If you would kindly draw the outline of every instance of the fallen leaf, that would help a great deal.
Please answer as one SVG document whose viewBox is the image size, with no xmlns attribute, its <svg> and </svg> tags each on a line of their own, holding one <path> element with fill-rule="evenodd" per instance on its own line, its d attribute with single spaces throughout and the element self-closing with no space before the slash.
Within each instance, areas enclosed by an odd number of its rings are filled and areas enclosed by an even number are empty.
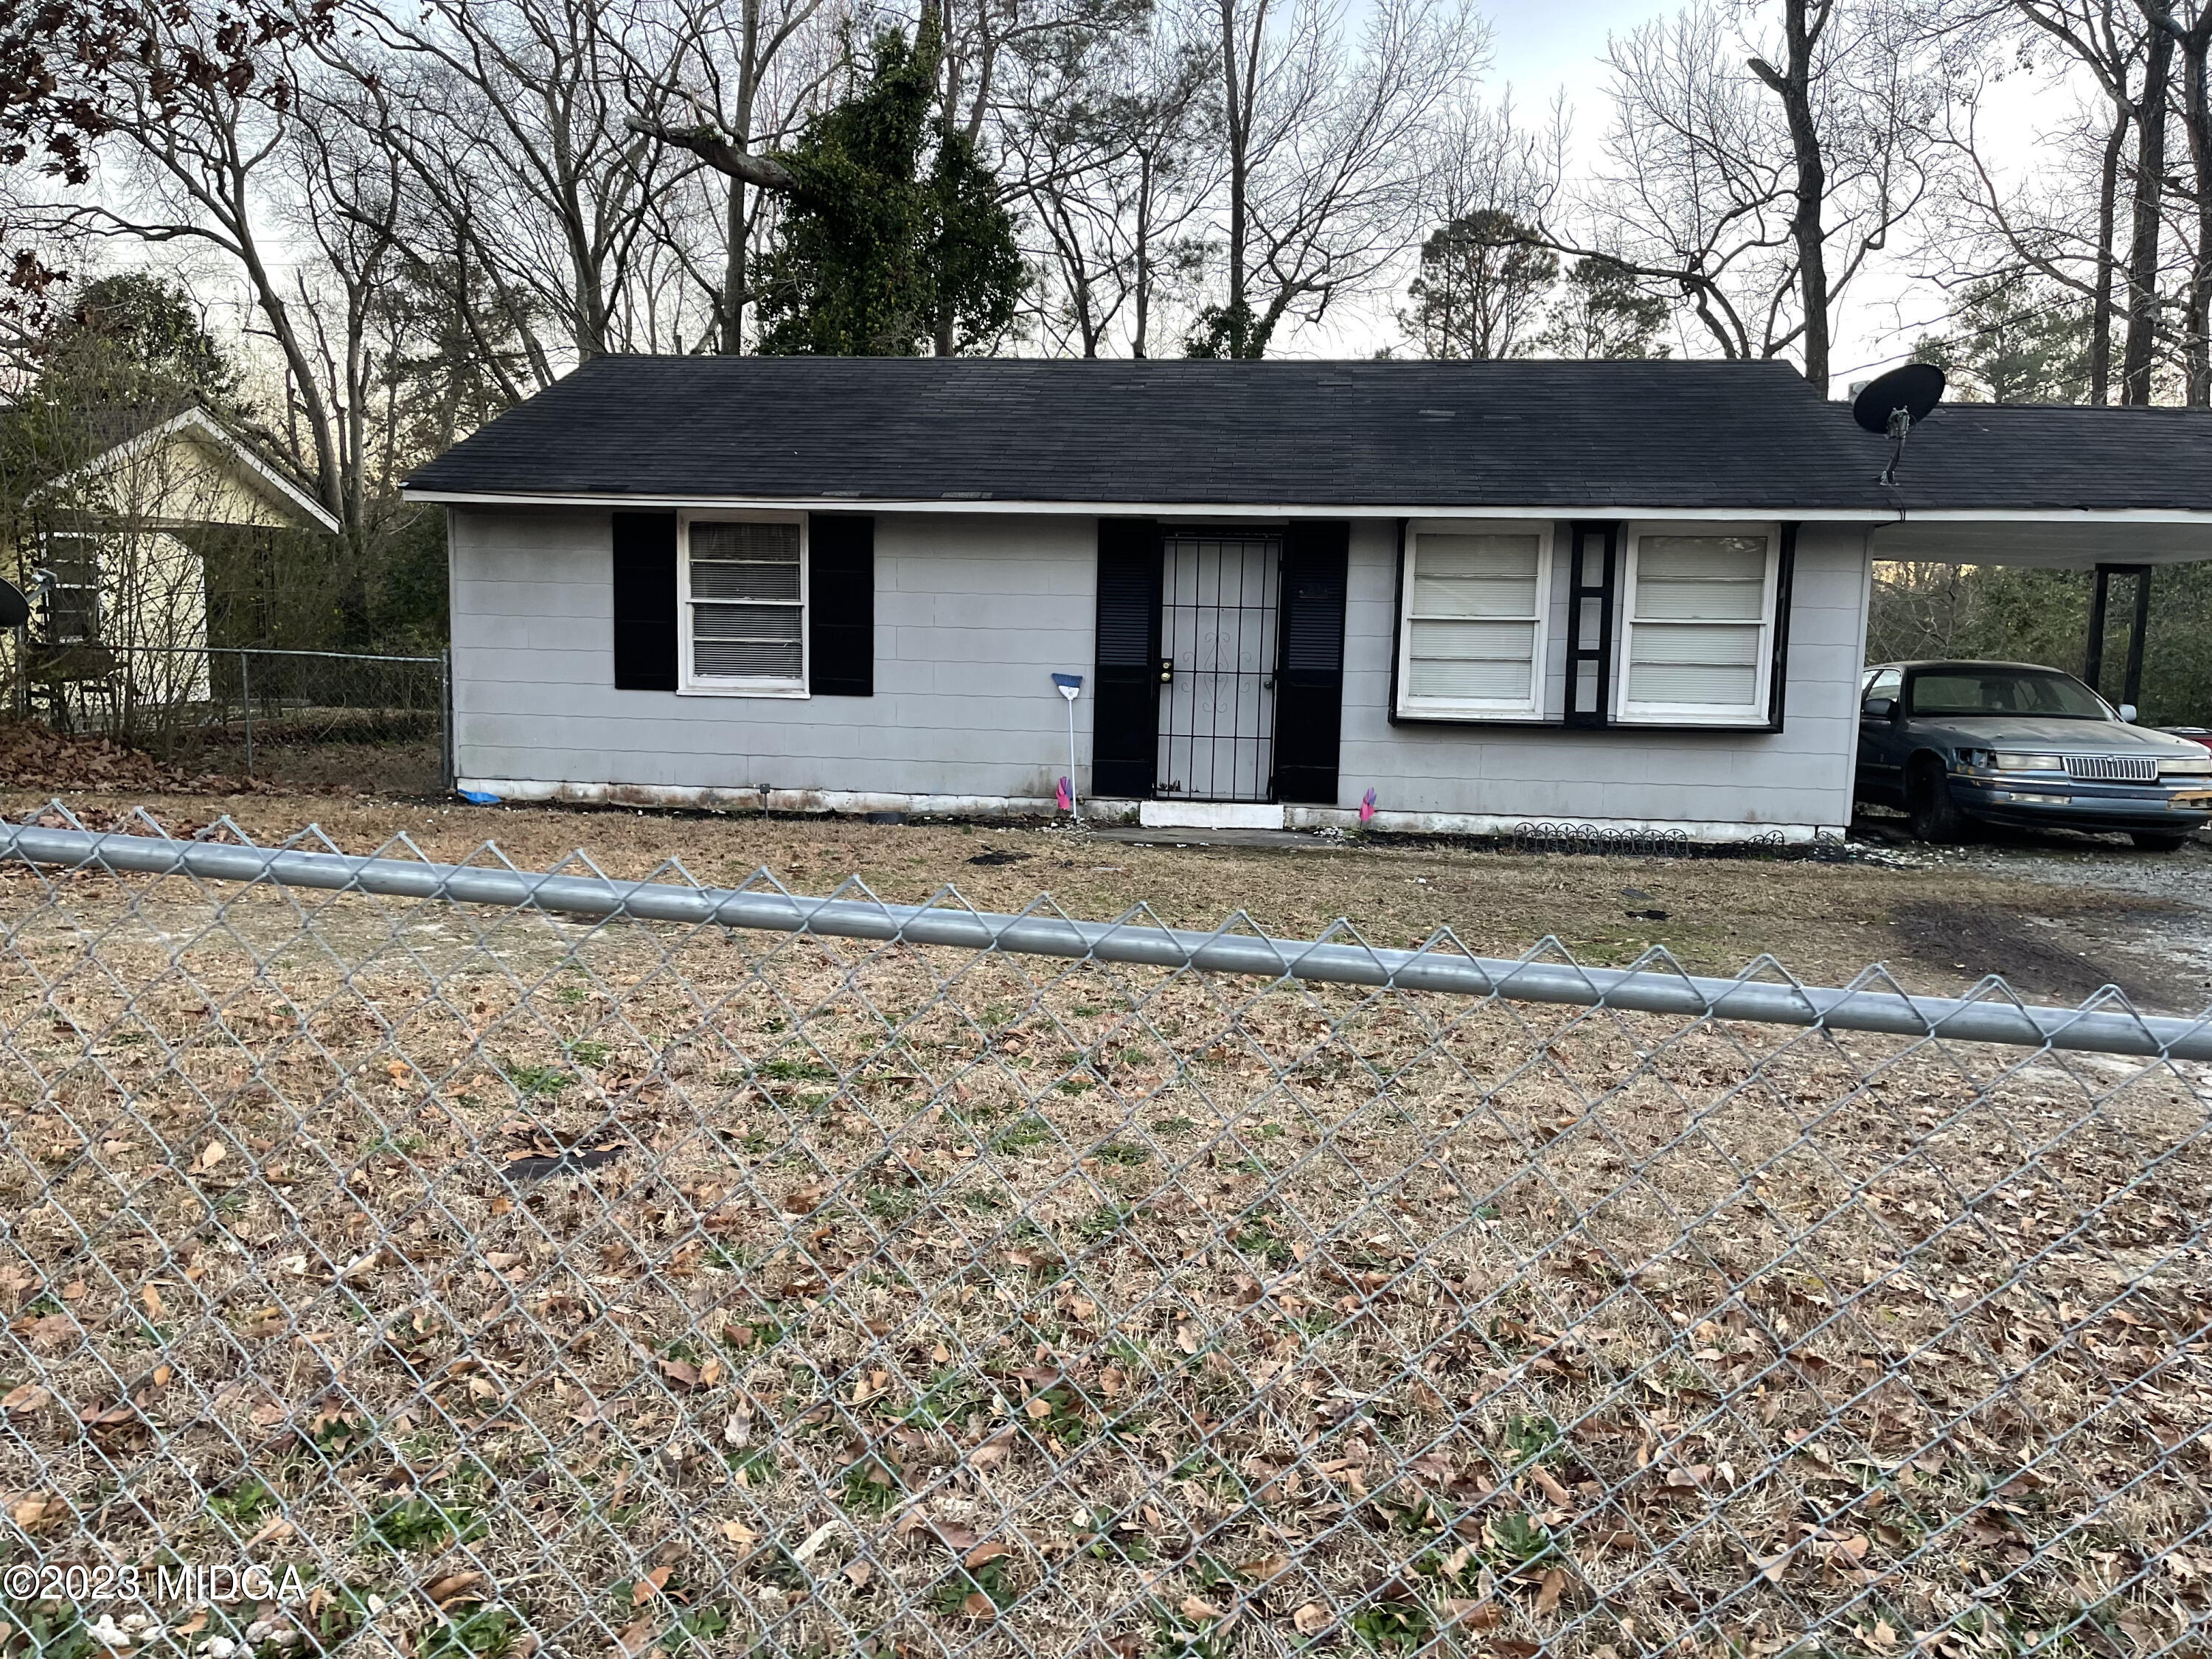
<svg viewBox="0 0 2212 1659">
<path fill-rule="evenodd" d="M 686 1390 L 696 1389 L 702 1385 L 702 1373 L 698 1368 L 681 1359 L 664 1359 L 659 1367 L 670 1381 Z"/>
<path fill-rule="evenodd" d="M 1535 1614 L 1540 1617 L 1547 1616 L 1557 1608 L 1566 1585 L 1566 1578 L 1564 1570 L 1553 1567 L 1544 1575 L 1534 1607 Z"/>
<path fill-rule="evenodd" d="M 9 1413 L 27 1413 L 35 1411 L 50 1401 L 52 1395 L 48 1390 L 36 1384 L 26 1383 L 14 1389 L 0 1399 L 0 1410 Z"/>
<path fill-rule="evenodd" d="M 995 1617 L 996 1605 L 988 1595 L 978 1591 L 969 1594 L 963 1602 L 962 1611 L 967 1617 L 981 1620 L 990 1620 Z"/>
<path fill-rule="evenodd" d="M 158 1321 L 165 1316 L 164 1304 L 157 1286 L 150 1282 L 142 1286 L 142 1297 L 149 1318 Z"/>
<path fill-rule="evenodd" d="M 617 1659 L 635 1659 L 652 1645 L 659 1628 L 658 1621 L 651 1617 L 639 1619 L 623 1628 L 615 1638 L 615 1648 Z"/>
<path fill-rule="evenodd" d="M 1333 1620 L 1328 1608 L 1320 1602 L 1309 1602 L 1299 1607 L 1292 1614 L 1292 1622 L 1297 1631 L 1308 1635 L 1316 1634 L 1328 1628 Z"/>
<path fill-rule="evenodd" d="M 204 1148 L 195 1161 L 194 1169 L 202 1172 L 212 1170 L 228 1157 L 228 1149 L 221 1140 L 210 1140 Z"/>
<path fill-rule="evenodd" d="M 963 1553 L 975 1547 L 980 1540 L 981 1534 L 974 1529 L 957 1522 L 934 1520 L 927 1523 L 932 1534 L 950 1549 Z"/>
<path fill-rule="evenodd" d="M 1196 1595 L 1185 1596 L 1177 1609 L 1184 1617 L 1195 1622 L 1213 1621 L 1222 1617 L 1221 1610 Z"/>
<path fill-rule="evenodd" d="M 425 1593 L 434 1604 L 443 1609 L 461 1600 L 480 1601 L 485 1598 L 476 1588 L 485 1583 L 485 1577 L 481 1571 L 467 1571 L 449 1575 L 428 1586 Z"/>
<path fill-rule="evenodd" d="M 632 1598 L 634 1607 L 642 1607 L 664 1590 L 672 1571 L 671 1566 L 660 1566 L 641 1576 L 633 1587 Z"/>
<path fill-rule="evenodd" d="M 1238 1576 L 1259 1582 L 1270 1581 L 1281 1574 L 1288 1565 L 1287 1556 L 1277 1553 L 1236 1565 L 1234 1571 Z"/>
<path fill-rule="evenodd" d="M 1002 1540 L 991 1540 L 981 1544 L 969 1552 L 963 1559 L 963 1566 L 971 1571 L 992 1560 L 1012 1554 L 1011 1546 Z"/>
<path fill-rule="evenodd" d="M 1468 1600 L 1448 1598 L 1443 1602 L 1449 1621 L 1464 1630 L 1486 1630 L 1493 1628 L 1503 1621 L 1503 1613 L 1495 1599 Z"/>
</svg>

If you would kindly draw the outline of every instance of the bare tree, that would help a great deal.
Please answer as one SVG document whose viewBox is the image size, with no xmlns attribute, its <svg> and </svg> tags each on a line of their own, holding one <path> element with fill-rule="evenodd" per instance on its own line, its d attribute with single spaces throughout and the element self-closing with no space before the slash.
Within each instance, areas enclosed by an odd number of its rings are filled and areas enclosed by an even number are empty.
<svg viewBox="0 0 2212 1659">
<path fill-rule="evenodd" d="M 1782 68 L 1755 54 L 1747 60 L 1750 68 L 1780 101 L 1788 131 L 1794 169 L 1790 225 L 1802 295 L 1800 356 L 1807 379 L 1824 394 L 1828 386 L 1831 343 L 1826 215 L 1829 186 L 1827 143 L 1816 112 L 1814 78 L 1828 56 L 1823 42 L 1837 16 L 1837 0 L 1781 0 Z"/>
<path fill-rule="evenodd" d="M 1614 77 L 1613 121 L 1603 142 L 1604 167 L 1578 200 L 1570 197 L 1542 232 L 1549 246 L 1577 257 L 1597 254 L 1675 290 L 1706 339 L 1725 357 L 1776 356 L 1796 338 L 1790 298 L 1796 272 L 1789 253 L 1790 157 L 1753 77 L 1739 69 L 1720 14 L 1706 6 L 1611 41 L 1607 58 Z"/>
<path fill-rule="evenodd" d="M 659 78 L 683 48 L 679 33 L 637 14 L 611 9 L 595 0 L 430 0 L 404 14 L 356 0 L 365 33 L 392 56 L 384 67 L 401 88 L 398 111 L 424 204 L 434 210 L 457 187 L 470 193 L 477 257 L 501 266 L 568 334 L 564 354 L 584 358 L 629 346 L 647 330 L 627 284 L 649 232 L 646 205 L 666 182 L 663 149 L 626 126 L 633 78 L 647 51 L 660 55 Z"/>
<path fill-rule="evenodd" d="M 321 503 L 356 534 L 360 522 L 326 373 L 300 290 L 287 276 L 288 249 L 270 238 L 288 191 L 300 123 L 293 40 L 267 42 L 258 58 L 238 58 L 240 72 L 219 77 L 191 74 L 184 65 L 232 55 L 214 37 L 228 26 L 222 15 L 181 6 L 146 10 L 134 52 L 103 66 L 108 106 L 96 140 L 96 155 L 115 169 L 105 189 L 69 208 L 72 221 L 99 236 L 211 251 L 235 272 L 252 297 L 260 331 L 276 349 Z"/>
<path fill-rule="evenodd" d="M 1487 29 L 1466 0 L 1380 0 L 1369 14 L 1357 48 L 1346 46 L 1339 0 L 1216 0 L 1220 26 L 1221 106 L 1225 185 L 1226 301 L 1214 313 L 1208 346 L 1227 356 L 1259 355 L 1285 319 L 1317 323 L 1338 298 L 1371 289 L 1425 230 L 1419 209 L 1426 139 L 1469 94 L 1488 58 Z"/>
<path fill-rule="evenodd" d="M 2115 247 L 2119 194 L 2128 141 L 2142 115 L 2142 95 L 2131 84 L 2145 62 L 2146 27 L 2138 13 L 2118 0 L 2011 0 L 2010 11 L 2035 37 L 2057 47 L 2061 64 L 2086 71 L 2099 89 L 2106 113 L 2098 155 L 2092 237 L 2093 270 L 2087 286 L 2092 307 L 2088 365 L 2090 402 L 2102 405 L 2111 400 L 2112 334 L 2118 309 L 2115 290 L 2119 267 Z M 2032 257 L 2026 260 L 2052 280 L 2078 288 L 2080 283 L 2047 258 Z M 2145 175 L 2138 155 L 2132 187 L 2138 198 L 2157 192 L 2159 167 Z M 1997 195 L 1977 149 L 1968 146 L 1977 177 L 1993 204 Z M 2018 254 L 2033 244 L 2003 224 L 1999 226 Z M 2132 284 L 2127 316 L 2137 313 Z M 2156 264 L 2154 243 L 2147 254 L 2153 270 Z M 2147 351 L 2148 331 L 2137 343 Z M 2131 255 L 2130 276 L 2139 269 Z M 2162 152 L 2162 135 L 2153 142 Z"/>
<path fill-rule="evenodd" d="M 1188 289 L 1204 264 L 1207 209 L 1218 182 L 1217 112 L 1211 99 L 1218 82 L 1210 42 L 1181 14 L 1164 11 L 1141 29 L 1068 32 L 1041 51 L 1021 54 L 1009 76 L 1000 137 L 1009 184 L 1018 185 L 1030 208 L 1041 280 L 1036 290 L 1037 321 L 1048 342 L 1086 356 L 1101 356 L 1120 340 L 1132 356 L 1151 356 L 1163 294 Z"/>
<path fill-rule="evenodd" d="M 711 0 L 683 0 L 672 23 L 678 50 L 631 64 L 635 110 L 626 125 L 660 142 L 673 142 L 699 157 L 700 185 L 714 180 L 721 196 L 717 258 L 710 264 L 691 251 L 693 240 L 672 228 L 661 241 L 714 304 L 717 349 L 730 355 L 744 351 L 752 252 L 775 194 L 787 187 L 779 167 L 759 153 L 787 141 L 829 84 L 841 61 L 835 45 L 850 15 L 840 0 L 740 0 L 733 6 Z M 675 191 L 665 187 L 654 200 L 661 210 Z M 663 57 L 669 59 L 661 80 L 653 79 Z M 758 161 L 763 167 L 748 170 L 739 158 Z"/>
<path fill-rule="evenodd" d="M 1650 24 L 1610 45 L 1616 110 L 1604 147 L 1608 166 L 1583 201 L 1544 229 L 1548 245 L 1574 255 L 1601 255 L 1643 280 L 1672 284 L 1707 337 L 1726 356 L 1769 356 L 1796 349 L 1811 382 L 1826 391 L 1833 317 L 1850 285 L 1921 201 L 1929 180 L 1930 124 L 1940 93 L 1921 62 L 1924 38 L 1911 17 L 1882 0 L 1781 0 L 1774 17 L 1760 6 L 1693 8 L 1670 22 Z"/>
<path fill-rule="evenodd" d="M 2208 54 L 2212 54 L 2212 4 L 2204 0 L 2187 0 L 2179 14 L 2169 0 L 2138 0 L 2154 32 L 2149 51 L 2154 58 L 2162 50 L 2179 52 L 2182 60 L 2182 80 L 2177 101 L 2192 164 L 2194 221 L 2189 276 L 2182 312 L 2181 340 L 2186 403 L 2194 408 L 2212 405 L 2212 92 L 2208 91 Z M 2142 395 L 2130 401 L 2148 401 L 2147 383 Z M 2139 204 L 2148 191 L 2148 185 L 2138 190 Z M 2137 164 L 2141 174 L 2147 157 Z"/>
</svg>

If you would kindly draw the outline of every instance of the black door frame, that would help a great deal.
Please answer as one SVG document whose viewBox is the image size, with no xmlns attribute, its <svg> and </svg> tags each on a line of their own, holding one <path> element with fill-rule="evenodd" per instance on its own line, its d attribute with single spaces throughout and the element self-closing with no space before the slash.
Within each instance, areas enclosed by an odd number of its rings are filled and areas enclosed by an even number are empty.
<svg viewBox="0 0 2212 1659">
<path fill-rule="evenodd" d="M 1350 523 L 1346 520 L 1293 520 L 1285 523 L 1188 523 L 1171 526 L 1176 532 L 1221 534 L 1260 533 L 1279 541 L 1273 655 L 1273 708 L 1267 802 L 1335 805 L 1339 779 Z M 1092 794 L 1107 798 L 1161 799 L 1158 767 L 1163 739 L 1161 693 L 1170 675 L 1163 653 L 1164 544 L 1171 527 L 1155 519 L 1098 519 Z"/>
</svg>

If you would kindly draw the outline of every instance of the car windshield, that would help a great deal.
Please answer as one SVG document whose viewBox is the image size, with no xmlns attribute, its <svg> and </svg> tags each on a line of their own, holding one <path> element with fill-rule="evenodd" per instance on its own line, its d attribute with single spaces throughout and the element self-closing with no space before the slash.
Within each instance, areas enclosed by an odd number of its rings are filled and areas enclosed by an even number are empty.
<svg viewBox="0 0 2212 1659">
<path fill-rule="evenodd" d="M 2058 672 L 1992 667 L 1988 669 L 1962 668 L 1919 673 L 1911 679 L 1911 713 L 1922 717 L 2029 715 L 2052 718 L 2107 720 L 2112 717 L 2102 702 L 2081 682 Z"/>
</svg>

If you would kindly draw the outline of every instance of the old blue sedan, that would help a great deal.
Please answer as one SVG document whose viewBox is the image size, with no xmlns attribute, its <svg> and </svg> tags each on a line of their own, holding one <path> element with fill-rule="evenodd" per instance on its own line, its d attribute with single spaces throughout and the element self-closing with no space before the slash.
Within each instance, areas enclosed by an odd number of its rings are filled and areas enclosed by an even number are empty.
<svg viewBox="0 0 2212 1659">
<path fill-rule="evenodd" d="M 2212 751 L 2185 738 L 2134 725 L 2132 706 L 2115 709 L 2079 678 L 2049 667 L 2003 662 L 1917 661 L 1880 665 L 1868 670 L 1863 679 L 1856 793 L 1861 799 L 1905 808 L 1915 835 L 1931 842 L 1960 840 L 1972 821 L 2021 827 L 2125 832 L 2147 850 L 2173 850 L 2212 818 Z"/>
</svg>

